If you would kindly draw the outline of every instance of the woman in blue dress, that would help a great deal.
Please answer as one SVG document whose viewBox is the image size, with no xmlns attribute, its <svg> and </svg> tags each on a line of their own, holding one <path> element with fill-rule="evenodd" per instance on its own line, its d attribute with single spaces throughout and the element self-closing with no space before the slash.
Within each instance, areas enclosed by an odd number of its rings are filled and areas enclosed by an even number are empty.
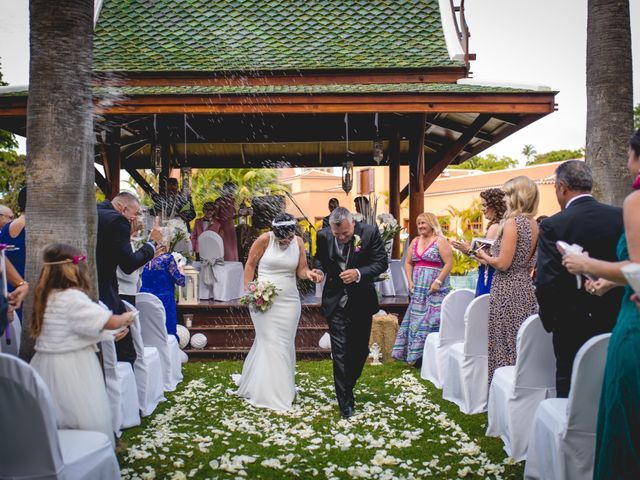
<svg viewBox="0 0 640 480">
<path fill-rule="evenodd" d="M 16 248 L 6 250 L 6 256 L 11 262 L 22 278 L 25 278 L 26 247 L 25 243 L 26 237 L 26 228 L 25 230 L 26 221 L 25 214 L 27 189 L 23 186 L 18 195 L 18 206 L 21 213 L 18 218 L 5 225 L 0 231 L 0 243 L 11 245 Z M 15 310 L 19 316 L 22 323 L 22 309 Z M 9 293 L 13 291 L 14 287 L 8 283 L 8 289 Z"/>
<path fill-rule="evenodd" d="M 141 292 L 150 293 L 156 296 L 162 301 L 166 314 L 166 324 L 167 332 L 177 337 L 177 318 L 175 295 L 175 285 L 185 286 L 185 277 L 180 271 L 172 254 L 162 254 L 152 260 L 145 266 L 141 276 L 142 281 Z"/>
<path fill-rule="evenodd" d="M 409 289 L 412 293 L 410 302 L 398 332 L 392 354 L 393 358 L 414 364 L 418 369 L 421 365 L 425 340 L 429 333 L 439 331 L 440 323 L 441 305 L 444 298 L 450 291 L 449 274 L 453 265 L 453 254 L 450 246 L 446 239 L 442 236 L 437 219 L 433 213 L 423 213 L 417 216 L 416 222 L 419 235 L 413 239 L 409 246 L 411 255 L 407 255 L 405 267 L 409 283 Z"/>
<path fill-rule="evenodd" d="M 627 284 L 616 323 L 610 337 L 598 414 L 594 468 L 594 479 L 640 479 L 640 315 L 638 297 Z M 599 295 L 616 285 L 627 283 L 620 267 L 630 262 L 640 263 L 640 177 L 640 129 L 631 138 L 628 151 L 628 169 L 636 179 L 633 185 L 635 190 L 625 199 L 623 208 L 625 231 L 618 245 L 618 263 L 611 263 L 591 258 L 586 255 L 565 255 L 562 262 L 572 274 L 590 274 L 598 278 L 596 282 L 587 281 L 585 287 L 589 293 Z"/>
<path fill-rule="evenodd" d="M 487 231 L 485 237 L 488 240 L 494 240 L 497 236 L 500 222 L 501 222 L 507 209 L 506 204 L 504 191 L 499 188 L 490 188 L 480 193 L 482 213 L 488 222 Z M 473 258 L 479 263 L 478 274 L 478 279 L 475 293 L 476 297 L 490 292 L 493 275 L 494 271 L 493 267 L 486 265 L 474 256 Z M 452 245 L 459 251 L 466 255 L 470 255 L 470 244 L 466 242 L 453 240 Z"/>
</svg>

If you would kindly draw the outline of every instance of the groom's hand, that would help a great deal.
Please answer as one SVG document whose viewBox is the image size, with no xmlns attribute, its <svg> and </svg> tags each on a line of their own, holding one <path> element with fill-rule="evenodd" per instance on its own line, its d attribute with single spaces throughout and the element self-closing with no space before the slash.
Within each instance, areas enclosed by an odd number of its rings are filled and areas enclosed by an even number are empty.
<svg viewBox="0 0 640 480">
<path fill-rule="evenodd" d="M 349 270 L 344 270 L 339 276 L 342 281 L 346 284 L 350 284 L 355 282 L 359 279 L 359 274 L 357 270 L 355 269 L 347 269 Z"/>
</svg>

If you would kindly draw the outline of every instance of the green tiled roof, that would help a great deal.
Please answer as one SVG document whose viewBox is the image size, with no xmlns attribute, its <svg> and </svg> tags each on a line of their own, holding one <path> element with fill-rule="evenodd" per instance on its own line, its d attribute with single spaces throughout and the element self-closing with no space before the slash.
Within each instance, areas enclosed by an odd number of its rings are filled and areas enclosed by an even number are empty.
<svg viewBox="0 0 640 480">
<path fill-rule="evenodd" d="M 198 71 L 248 71 L 415 68 L 462 66 L 461 62 L 450 60 L 443 34 L 438 0 L 217 0 L 104 0 L 94 34 L 94 71 L 137 71 L 141 72 Z"/>
<path fill-rule="evenodd" d="M 408 93 L 453 93 L 530 93 L 535 91 L 520 88 L 498 87 L 461 84 L 409 83 L 400 83 L 398 84 L 343 84 L 321 85 L 278 85 L 256 86 L 239 85 L 231 86 L 156 86 L 152 87 L 140 86 L 112 87 L 97 87 L 93 89 L 94 95 L 100 96 L 187 95 L 255 95 L 268 94 L 272 95 L 303 94 L 333 94 Z M 22 91 L 3 92 L 0 87 L 0 97 L 14 97 L 27 96 L 28 90 Z"/>
</svg>

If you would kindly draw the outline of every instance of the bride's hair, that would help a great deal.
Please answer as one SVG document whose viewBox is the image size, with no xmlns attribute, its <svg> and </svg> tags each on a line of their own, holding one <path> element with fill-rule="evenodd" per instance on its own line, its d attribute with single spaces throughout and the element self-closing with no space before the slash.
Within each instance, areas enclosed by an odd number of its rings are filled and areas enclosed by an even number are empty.
<svg viewBox="0 0 640 480">
<path fill-rule="evenodd" d="M 287 213 L 280 213 L 275 216 L 272 222 L 272 230 L 275 236 L 280 239 L 284 239 L 289 237 L 293 233 L 295 234 L 297 230 L 297 223 L 294 217 Z"/>
</svg>

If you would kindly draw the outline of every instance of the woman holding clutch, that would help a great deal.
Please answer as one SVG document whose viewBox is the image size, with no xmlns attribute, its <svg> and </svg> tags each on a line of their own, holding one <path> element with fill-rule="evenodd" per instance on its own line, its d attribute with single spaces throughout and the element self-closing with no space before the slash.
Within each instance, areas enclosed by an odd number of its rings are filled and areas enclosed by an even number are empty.
<svg viewBox="0 0 640 480">
<path fill-rule="evenodd" d="M 594 479 L 628 478 L 640 478 L 640 402 L 640 354 L 640 304 L 631 287 L 627 285 L 615 326 L 610 337 L 603 383 L 599 407 L 594 468 Z M 623 211 L 625 231 L 618 245 L 618 264 L 590 258 L 587 254 L 568 254 L 563 257 L 563 264 L 572 274 L 589 274 L 599 278 L 596 282 L 587 281 L 585 287 L 590 294 L 600 294 L 616 285 L 628 284 L 620 268 L 629 262 L 640 263 L 640 168 L 640 129 L 630 138 L 627 165 L 632 175 L 636 177 L 633 185 L 634 191 L 624 200 Z"/>
<path fill-rule="evenodd" d="M 480 192 L 482 212 L 488 223 L 485 239 L 490 241 L 494 240 L 497 236 L 499 225 L 507 209 L 505 199 L 504 191 L 498 188 L 491 188 Z M 478 279 L 475 293 L 476 297 L 490 292 L 494 268 L 474 257 L 480 263 L 478 271 Z M 454 248 L 466 255 L 472 255 L 471 246 L 468 242 L 454 240 L 451 242 Z"/>
</svg>

